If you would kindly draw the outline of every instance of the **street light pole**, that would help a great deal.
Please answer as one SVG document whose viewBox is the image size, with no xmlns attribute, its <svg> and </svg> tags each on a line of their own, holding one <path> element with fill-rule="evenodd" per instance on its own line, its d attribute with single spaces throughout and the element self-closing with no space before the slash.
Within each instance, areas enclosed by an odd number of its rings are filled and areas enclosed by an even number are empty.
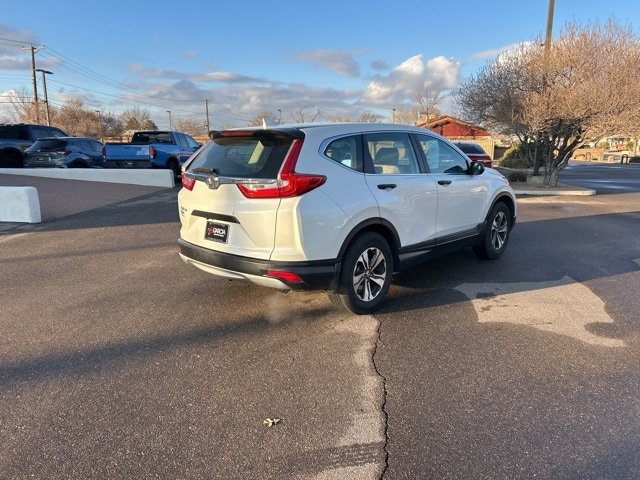
<svg viewBox="0 0 640 480">
<path fill-rule="evenodd" d="M 47 125 L 49 126 L 51 125 L 50 118 L 50 110 L 49 108 L 48 99 L 46 81 L 46 74 L 53 74 L 53 72 L 43 69 L 37 69 L 35 70 L 42 73 L 42 77 L 44 96 L 44 102 L 46 107 L 46 111 Z"/>
<path fill-rule="evenodd" d="M 552 31 L 554 12 L 554 6 L 555 0 L 549 0 L 548 9 L 548 13 L 546 30 L 546 34 L 544 46 L 545 70 L 546 70 L 548 61 L 551 44 L 552 36 Z"/>
<path fill-rule="evenodd" d="M 30 50 L 31 54 L 32 71 L 32 75 L 34 94 L 34 102 L 36 118 L 37 123 L 39 123 L 39 110 L 38 106 L 37 83 L 36 78 L 35 57 L 35 53 L 40 50 L 45 48 L 42 46 L 36 46 L 31 43 L 30 47 L 23 47 L 22 50 Z"/>
<path fill-rule="evenodd" d="M 170 110 L 165 111 L 168 113 L 169 117 L 169 129 L 171 130 L 173 129 L 172 125 L 172 121 L 171 112 Z"/>
</svg>

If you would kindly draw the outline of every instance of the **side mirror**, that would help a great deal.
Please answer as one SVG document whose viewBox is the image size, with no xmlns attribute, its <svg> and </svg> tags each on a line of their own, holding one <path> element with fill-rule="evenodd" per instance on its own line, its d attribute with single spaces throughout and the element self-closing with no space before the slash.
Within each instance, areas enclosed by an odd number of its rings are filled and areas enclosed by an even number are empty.
<svg viewBox="0 0 640 480">
<path fill-rule="evenodd" d="M 482 174 L 485 170 L 485 168 L 483 164 L 478 162 L 472 162 L 471 164 L 470 171 L 471 175 L 478 175 Z"/>
</svg>

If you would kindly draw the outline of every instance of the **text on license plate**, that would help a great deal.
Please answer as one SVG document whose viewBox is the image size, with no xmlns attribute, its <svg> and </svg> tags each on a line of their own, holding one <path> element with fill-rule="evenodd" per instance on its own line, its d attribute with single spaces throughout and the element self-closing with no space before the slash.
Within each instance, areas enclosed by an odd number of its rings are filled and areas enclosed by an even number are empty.
<svg viewBox="0 0 640 480">
<path fill-rule="evenodd" d="M 223 243 L 227 243 L 229 227 L 228 225 L 218 223 L 210 221 L 207 222 L 205 233 L 205 239 Z"/>
</svg>

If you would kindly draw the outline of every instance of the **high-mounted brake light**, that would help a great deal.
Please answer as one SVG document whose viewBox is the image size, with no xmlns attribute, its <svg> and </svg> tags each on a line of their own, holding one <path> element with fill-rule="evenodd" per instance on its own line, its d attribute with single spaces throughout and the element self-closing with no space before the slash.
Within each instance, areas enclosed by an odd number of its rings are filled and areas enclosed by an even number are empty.
<svg viewBox="0 0 640 480">
<path fill-rule="evenodd" d="M 326 177 L 322 175 L 318 175 L 300 174 L 295 172 L 295 166 L 303 144 L 303 140 L 299 139 L 294 139 L 277 180 L 275 183 L 262 183 L 240 184 L 237 185 L 244 196 L 248 198 L 287 198 L 299 196 L 308 192 L 320 186 L 325 183 Z"/>
<path fill-rule="evenodd" d="M 228 131 L 224 131 L 220 132 L 220 135 L 224 137 L 243 136 L 251 136 L 256 132 L 251 131 L 239 130 L 226 130 Z"/>
</svg>

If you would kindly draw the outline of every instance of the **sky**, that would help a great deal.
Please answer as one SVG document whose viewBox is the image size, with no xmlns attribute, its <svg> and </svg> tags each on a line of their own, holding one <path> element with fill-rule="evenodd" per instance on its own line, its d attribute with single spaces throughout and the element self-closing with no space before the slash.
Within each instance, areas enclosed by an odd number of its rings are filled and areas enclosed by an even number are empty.
<svg viewBox="0 0 640 480">
<path fill-rule="evenodd" d="M 60 106 L 70 98 L 81 98 L 85 108 L 117 115 L 134 107 L 148 110 L 159 129 L 183 119 L 205 123 L 205 111 L 208 104 L 210 128 L 245 126 L 260 113 L 268 112 L 288 123 L 300 112 L 309 117 L 319 113 L 317 120 L 358 117 L 364 112 L 376 113 L 382 121 L 391 121 L 393 108 L 411 108 L 415 103 L 415 91 L 424 88 L 441 88 L 447 96 L 439 108 L 446 114 L 456 114 L 453 93 L 458 85 L 506 51 L 523 42 L 530 42 L 545 37 L 550 0 L 428 1 L 400 0 L 244 1 L 237 2 L 183 0 L 179 2 L 137 0 L 94 3 L 86 0 L 30 0 L 28 4 L 5 2 L 0 15 L 0 122 L 13 121 L 7 98 L 15 91 L 33 95 L 31 45 L 36 46 L 35 69 L 47 69 L 46 82 L 49 105 Z M 553 35 L 557 36 L 569 21 L 583 25 L 612 19 L 637 31 L 640 15 L 640 2 L 633 0 L 554 0 Z M 38 97 L 43 100 L 42 73 L 36 73 Z"/>
</svg>

